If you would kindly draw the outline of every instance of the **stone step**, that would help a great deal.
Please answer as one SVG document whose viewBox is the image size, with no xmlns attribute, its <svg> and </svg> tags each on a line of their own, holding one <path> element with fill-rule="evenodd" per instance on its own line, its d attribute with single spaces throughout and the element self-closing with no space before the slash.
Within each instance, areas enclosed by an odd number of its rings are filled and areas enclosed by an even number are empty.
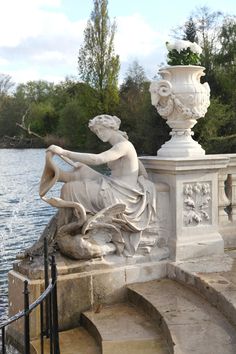
<svg viewBox="0 0 236 354">
<path fill-rule="evenodd" d="M 129 300 L 133 302 L 136 306 L 142 307 L 154 320 L 159 323 L 165 334 L 169 344 L 172 346 L 172 353 L 179 354 L 188 354 L 192 353 L 199 354 L 236 354 L 236 330 L 218 310 L 209 303 L 202 297 L 190 289 L 170 279 L 158 280 L 142 283 L 131 284 L 128 288 L 128 292 Z"/>
<path fill-rule="evenodd" d="M 170 353 L 162 333 L 157 324 L 150 319 L 146 314 L 138 310 L 134 305 L 126 303 L 122 303 L 100 308 L 100 312 L 88 311 L 83 313 L 81 321 L 83 326 L 94 336 L 101 347 L 103 354 L 162 354 L 166 354 Z"/>
<path fill-rule="evenodd" d="M 227 254 L 219 256 L 212 256 L 212 257 L 193 260 L 177 263 L 168 264 L 168 277 L 195 289 L 209 301 L 213 305 L 219 309 L 229 320 L 232 324 L 236 326 L 236 251 L 228 251 Z"/>
<path fill-rule="evenodd" d="M 94 338 L 82 327 L 78 327 L 78 328 L 62 332 L 61 331 L 59 335 L 60 341 L 60 353 L 63 354 L 101 354 L 101 351 Z M 41 354 L 40 347 L 40 340 L 36 340 L 31 342 L 31 353 L 37 354 Z M 44 345 L 44 354 L 50 354 L 49 340 L 47 339 Z"/>
</svg>

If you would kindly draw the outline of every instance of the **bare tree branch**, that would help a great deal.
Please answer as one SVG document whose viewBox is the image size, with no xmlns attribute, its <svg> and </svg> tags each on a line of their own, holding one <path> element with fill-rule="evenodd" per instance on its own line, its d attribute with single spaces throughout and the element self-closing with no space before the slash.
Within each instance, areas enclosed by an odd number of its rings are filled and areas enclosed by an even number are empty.
<svg viewBox="0 0 236 354">
<path fill-rule="evenodd" d="M 28 133 L 29 135 L 34 136 L 42 140 L 44 140 L 44 137 L 43 137 L 36 133 L 30 130 L 30 123 L 27 127 L 25 122 L 28 112 L 29 114 L 30 108 L 28 107 L 22 117 L 21 124 L 20 123 L 16 123 L 17 126 Z"/>
</svg>

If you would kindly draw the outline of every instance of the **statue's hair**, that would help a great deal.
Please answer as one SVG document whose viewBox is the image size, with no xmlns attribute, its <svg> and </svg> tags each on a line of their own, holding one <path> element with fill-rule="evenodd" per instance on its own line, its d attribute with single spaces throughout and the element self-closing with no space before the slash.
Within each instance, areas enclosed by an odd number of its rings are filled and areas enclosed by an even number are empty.
<svg viewBox="0 0 236 354">
<path fill-rule="evenodd" d="M 88 125 L 91 131 L 95 133 L 94 127 L 101 125 L 106 128 L 112 129 L 116 131 L 119 131 L 127 140 L 128 138 L 126 132 L 123 132 L 119 130 L 120 124 L 121 124 L 121 120 L 118 117 L 104 114 L 103 115 L 99 115 L 90 120 Z"/>
</svg>

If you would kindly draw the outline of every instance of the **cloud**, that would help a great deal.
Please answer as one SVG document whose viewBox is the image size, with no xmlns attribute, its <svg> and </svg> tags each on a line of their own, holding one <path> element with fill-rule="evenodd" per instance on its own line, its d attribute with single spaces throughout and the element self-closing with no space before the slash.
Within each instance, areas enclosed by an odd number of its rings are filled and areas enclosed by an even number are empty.
<svg viewBox="0 0 236 354">
<path fill-rule="evenodd" d="M 66 56 L 64 53 L 54 50 L 50 50 L 52 51 L 44 51 L 40 53 L 33 54 L 31 59 L 37 62 L 50 62 L 55 63 L 55 61 L 64 61 Z"/>
<path fill-rule="evenodd" d="M 118 30 L 115 38 L 117 52 L 118 52 L 122 61 L 127 61 L 131 57 L 146 57 L 150 55 L 157 50 L 161 43 L 163 39 L 163 35 L 159 32 L 153 29 L 145 20 L 140 14 L 134 14 L 130 16 L 120 17 L 117 18 L 117 24 Z"/>
<path fill-rule="evenodd" d="M 145 19 L 139 14 L 137 13 L 130 16 L 118 17 L 117 20 L 117 31 L 115 39 L 116 53 L 120 54 L 121 64 L 121 68 L 120 83 L 124 76 L 124 75 L 132 61 L 137 60 L 144 68 L 148 78 L 152 78 L 157 72 L 158 65 L 165 60 L 164 55 L 165 51 L 165 43 L 168 39 L 168 35 L 166 31 L 160 32 L 155 29 L 145 21 Z"/>
<path fill-rule="evenodd" d="M 6 1 L 0 1 L 0 46 L 6 46 L 13 47 L 18 45 L 23 40 L 30 37 L 37 37 L 42 30 L 43 25 L 44 27 L 45 18 L 49 12 L 48 10 L 44 10 L 43 6 L 47 5 L 49 7 L 53 6 L 55 11 L 55 5 L 59 6 L 61 1 L 55 0 L 33 0 L 35 1 L 25 0 L 18 1 L 12 0 Z"/>
<path fill-rule="evenodd" d="M 7 74 L 11 74 L 14 81 L 19 82 L 41 79 L 57 81 L 68 75 L 77 75 L 77 59 L 79 48 L 83 41 L 83 33 L 88 19 L 80 19 L 76 21 L 70 20 L 62 11 L 62 4 L 60 0 L 23 0 L 19 1 L 11 0 L 5 1 L 0 1 L 0 63 Z M 143 65 L 148 75 L 152 77 L 153 68 L 163 60 L 163 56 L 159 55 L 163 52 L 164 43 L 166 39 L 166 34 L 161 33 L 149 25 L 141 15 L 137 13 L 132 15 L 119 17 L 117 19 L 117 31 L 115 37 L 115 52 L 120 55 L 121 63 L 121 78 L 127 68 L 129 63 L 136 59 Z"/>
<path fill-rule="evenodd" d="M 38 80 L 42 79 L 38 70 L 34 68 L 28 68 L 26 69 L 21 69 L 11 70 L 7 73 L 13 78 L 14 78 L 14 81 L 20 83 L 24 83 L 28 81 L 31 81 Z"/>
<path fill-rule="evenodd" d="M 0 64 L 1 66 L 5 66 L 9 64 L 9 61 L 7 59 L 0 57 Z"/>
<path fill-rule="evenodd" d="M 70 21 L 68 17 L 62 13 L 61 5 L 61 1 L 57 0 L 23 0 L 19 1 L 9 0 L 6 2 L 0 2 L 0 63 L 10 63 L 3 70 L 14 73 L 13 80 L 17 81 L 23 77 L 24 81 L 36 79 L 41 72 L 42 79 L 46 79 L 47 74 L 43 72 L 44 66 L 46 73 L 51 68 L 51 78 L 55 72 L 55 80 L 61 79 L 61 72 L 58 76 L 58 71 L 64 70 L 63 77 L 77 69 L 77 59 L 78 51 L 83 39 L 83 33 L 87 20 Z M 19 76 L 17 73 L 19 67 Z"/>
<path fill-rule="evenodd" d="M 41 37 L 49 38 L 66 37 L 77 39 L 77 41 L 81 41 L 83 37 L 83 32 L 86 22 L 84 20 L 72 22 L 62 13 L 58 11 L 53 11 L 43 8 L 41 4 L 52 4 L 56 3 L 59 7 L 60 2 L 55 0 L 44 0 L 30 1 L 22 0 L 18 2 L 11 0 L 6 2 L 0 2 L 0 46 L 9 47 L 16 47 L 30 39 L 35 39 Z M 56 44 L 60 47 L 60 42 Z"/>
</svg>

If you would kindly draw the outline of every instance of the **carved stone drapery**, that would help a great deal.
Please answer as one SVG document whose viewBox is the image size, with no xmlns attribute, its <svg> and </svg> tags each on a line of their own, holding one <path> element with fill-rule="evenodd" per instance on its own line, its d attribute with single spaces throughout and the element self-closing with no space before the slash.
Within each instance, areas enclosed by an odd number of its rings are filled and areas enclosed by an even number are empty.
<svg viewBox="0 0 236 354">
<path fill-rule="evenodd" d="M 211 184 L 206 182 L 202 183 L 196 182 L 198 183 L 188 183 L 184 184 L 183 191 L 184 196 L 183 201 L 184 205 L 183 206 L 184 213 L 183 214 L 184 218 L 183 222 L 185 226 L 196 226 L 200 224 L 211 224 L 211 198 L 212 200 L 211 193 L 212 193 L 211 188 Z"/>
</svg>

